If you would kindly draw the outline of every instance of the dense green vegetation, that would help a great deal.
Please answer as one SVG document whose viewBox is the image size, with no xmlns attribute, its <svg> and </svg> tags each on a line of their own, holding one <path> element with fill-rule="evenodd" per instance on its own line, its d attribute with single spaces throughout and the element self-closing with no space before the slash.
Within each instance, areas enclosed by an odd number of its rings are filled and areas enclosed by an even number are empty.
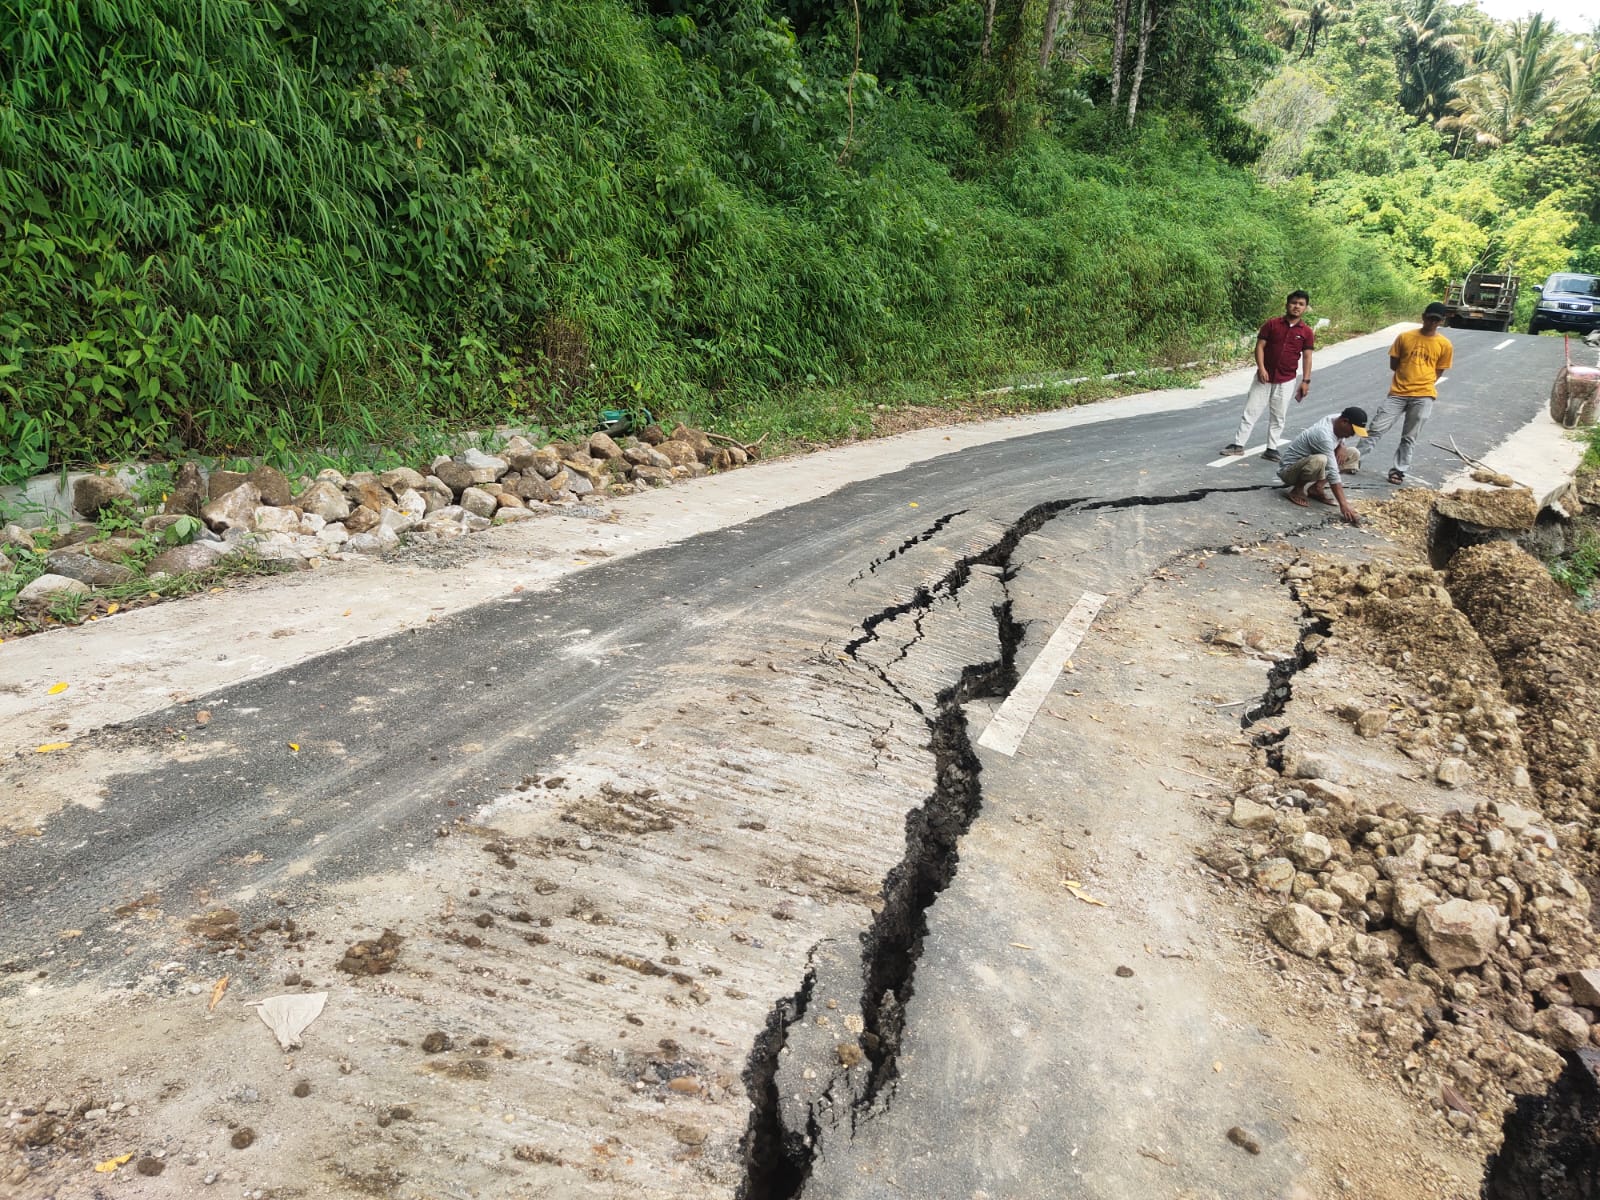
<svg viewBox="0 0 1600 1200">
<path fill-rule="evenodd" d="M 1316 0 L 1310 9 L 1281 9 L 1278 40 L 1296 50 L 1255 98 L 1249 113 L 1270 136 L 1258 168 L 1286 194 L 1300 194 L 1328 220 L 1373 235 L 1432 296 L 1442 296 L 1447 283 L 1474 268 L 1516 270 L 1531 284 L 1561 269 L 1600 270 L 1600 38 L 1566 36 L 1539 16 L 1497 26 L 1472 5 L 1435 0 Z M 1524 327 L 1534 294 L 1525 286 L 1519 304 L 1518 327 Z M 1319 34 L 1314 48 L 1306 40 L 1313 25 Z"/>
<path fill-rule="evenodd" d="M 1271 315 L 1290 286 L 1310 288 L 1318 311 L 1347 328 L 1411 309 L 1436 283 L 1483 254 L 1514 254 L 1528 271 L 1596 256 L 1592 45 L 1548 35 L 1535 65 L 1567 89 L 1488 127 L 1493 88 L 1462 89 L 1495 66 L 1504 32 L 1445 4 L 1413 31 L 1417 0 L 1319 0 L 1306 12 L 1234 0 L 304 0 L 0 0 L 0 479 L 60 464 L 185 451 L 287 455 L 306 445 L 398 444 L 451 426 L 586 426 L 600 407 L 642 406 L 752 433 L 775 416 L 809 437 L 861 432 L 873 399 L 1030 377 L 1181 362 Z"/>
</svg>

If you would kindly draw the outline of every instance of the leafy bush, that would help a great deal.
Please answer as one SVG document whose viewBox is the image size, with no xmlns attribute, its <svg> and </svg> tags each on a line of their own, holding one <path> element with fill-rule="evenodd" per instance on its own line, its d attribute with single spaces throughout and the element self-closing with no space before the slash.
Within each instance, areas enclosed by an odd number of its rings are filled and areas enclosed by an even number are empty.
<svg viewBox="0 0 1600 1200">
<path fill-rule="evenodd" d="M 792 5 L 814 23 L 806 39 L 756 0 L 716 6 L 612 0 L 205 0 L 0 0 L 0 273 L 9 288 L 0 316 L 0 477 L 16 478 L 52 465 L 189 451 L 303 461 L 308 445 L 348 461 L 381 444 L 418 458 L 446 426 L 589 427 L 598 408 L 640 406 L 726 424 L 774 402 L 800 413 L 813 388 L 862 394 L 906 378 L 929 385 L 1006 379 L 1044 367 L 1091 370 L 1178 359 L 1271 313 L 1290 286 L 1309 286 L 1323 316 L 1374 317 L 1405 290 L 1366 244 L 1308 219 L 1306 196 L 1274 197 L 1210 155 L 1192 122 L 1151 120 L 1105 153 L 1105 119 L 1062 78 L 1045 93 L 1060 136 L 1018 126 L 1015 151 L 997 159 L 981 148 L 955 63 L 969 61 L 978 23 L 971 5 L 866 6 L 866 24 L 886 39 L 865 65 L 902 73 L 896 90 L 851 71 L 851 29 L 822 5 Z"/>
</svg>

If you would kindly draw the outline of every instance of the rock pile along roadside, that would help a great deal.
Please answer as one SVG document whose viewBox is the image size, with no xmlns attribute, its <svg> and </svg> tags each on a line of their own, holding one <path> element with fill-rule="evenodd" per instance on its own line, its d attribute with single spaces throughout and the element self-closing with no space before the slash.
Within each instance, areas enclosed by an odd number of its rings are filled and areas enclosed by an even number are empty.
<svg viewBox="0 0 1600 1200">
<path fill-rule="evenodd" d="M 310 569 L 352 555 L 386 554 L 400 546 L 402 538 L 447 539 L 556 512 L 596 518 L 608 517 L 605 500 L 748 464 L 757 449 L 687 426 L 678 426 L 670 436 L 654 425 L 620 440 L 600 431 L 581 445 L 559 442 L 537 447 L 521 436 L 510 437 L 497 455 L 473 449 L 432 460 L 425 472 L 408 468 L 345 475 L 330 469 L 294 484 L 275 468 L 261 465 L 247 473 L 217 470 L 206 475 L 196 463 L 183 464 L 160 509 L 108 535 L 95 521 L 104 514 L 136 512 L 137 498 L 116 478 L 90 475 L 76 482 L 72 507 L 87 520 L 51 539 L 43 573 L 18 591 L 15 608 L 21 620 L 39 621 L 66 596 L 88 598 L 98 589 L 205 570 L 241 553 L 288 570 Z M 0 572 L 15 567 L 3 551 L 36 553 L 35 534 L 12 524 L 0 536 Z M 185 519 L 198 520 L 192 540 L 170 545 L 143 563 L 138 550 L 151 539 L 166 536 Z"/>
<path fill-rule="evenodd" d="M 1202 857 L 1211 868 L 1254 891 L 1267 936 L 1293 957 L 1276 960 L 1285 970 L 1301 959 L 1319 963 L 1335 977 L 1327 987 L 1348 1004 L 1360 1044 L 1484 1153 L 1496 1151 L 1516 1094 L 1541 1093 L 1564 1071 L 1563 1053 L 1600 1045 L 1600 938 L 1590 917 L 1600 852 L 1595 839 L 1596 701 L 1583 667 L 1600 648 L 1600 619 L 1578 610 L 1540 561 L 1509 540 L 1493 540 L 1456 550 L 1444 571 L 1424 564 L 1303 559 L 1284 572 L 1308 616 L 1303 648 L 1308 662 L 1362 643 L 1394 682 L 1382 704 L 1352 700 L 1332 705 L 1356 745 L 1385 738 L 1435 786 L 1438 802 L 1419 806 L 1362 786 L 1347 762 L 1369 752 L 1321 753 L 1273 736 L 1258 738 L 1259 779 L 1233 796 L 1224 834 Z M 1462 508 L 1483 502 L 1441 496 L 1429 526 Z M 1397 523 L 1421 533 L 1415 511 Z"/>
</svg>

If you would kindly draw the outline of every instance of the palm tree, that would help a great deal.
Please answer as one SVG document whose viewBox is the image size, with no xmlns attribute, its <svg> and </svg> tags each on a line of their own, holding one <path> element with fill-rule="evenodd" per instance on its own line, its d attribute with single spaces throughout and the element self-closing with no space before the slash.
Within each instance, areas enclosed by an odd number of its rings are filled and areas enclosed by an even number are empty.
<svg viewBox="0 0 1600 1200">
<path fill-rule="evenodd" d="M 1451 114 L 1438 122 L 1440 129 L 1453 129 L 1470 136 L 1481 146 L 1500 146 L 1544 120 L 1551 122 L 1550 136 L 1558 139 L 1583 108 L 1589 93 L 1588 71 L 1553 24 L 1536 12 L 1526 21 L 1514 22 L 1486 48 L 1483 69 L 1458 81 L 1448 107 Z"/>
<path fill-rule="evenodd" d="M 1277 17 L 1285 29 L 1282 38 L 1286 52 L 1294 52 L 1298 44 L 1300 58 L 1304 59 L 1312 57 L 1333 25 L 1348 18 L 1351 0 L 1311 0 L 1303 5 L 1296 0 L 1282 0 Z"/>
<path fill-rule="evenodd" d="M 1396 54 L 1401 107 L 1418 119 L 1433 122 L 1444 116 L 1451 89 L 1467 68 L 1468 36 L 1458 24 L 1458 8 L 1446 0 L 1403 0 L 1396 15 Z"/>
</svg>

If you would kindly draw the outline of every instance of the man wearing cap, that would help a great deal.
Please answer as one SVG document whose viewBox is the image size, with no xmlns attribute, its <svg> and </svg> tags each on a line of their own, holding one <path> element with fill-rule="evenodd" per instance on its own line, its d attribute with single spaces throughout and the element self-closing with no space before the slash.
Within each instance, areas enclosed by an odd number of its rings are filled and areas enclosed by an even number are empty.
<svg viewBox="0 0 1600 1200">
<path fill-rule="evenodd" d="M 1393 466 L 1387 476 L 1389 484 L 1402 484 L 1411 463 L 1413 446 L 1432 410 L 1437 394 L 1438 377 L 1453 365 L 1453 345 L 1438 331 L 1450 312 L 1445 305 L 1435 302 L 1424 308 L 1421 330 L 1403 332 L 1394 340 L 1389 353 L 1389 364 L 1393 374 L 1388 394 L 1375 413 L 1368 433 L 1359 447 L 1364 452 L 1403 416 L 1401 436 Z"/>
<path fill-rule="evenodd" d="M 1352 524 L 1359 524 L 1359 518 L 1345 497 L 1340 472 L 1341 467 L 1352 471 L 1359 462 L 1359 453 L 1341 444 L 1346 437 L 1365 437 L 1368 433 L 1366 412 L 1358 407 L 1349 407 L 1337 415 L 1326 417 L 1307 428 L 1282 448 L 1278 477 L 1289 488 L 1287 499 L 1304 508 L 1311 498 L 1328 505 L 1337 505 L 1344 520 Z"/>
<path fill-rule="evenodd" d="M 1315 331 L 1302 317 L 1309 305 L 1308 292 L 1297 290 L 1287 295 L 1284 316 L 1271 318 L 1260 327 L 1255 346 L 1256 375 L 1248 391 L 1245 408 L 1234 438 L 1221 452 L 1226 455 L 1243 455 L 1245 443 L 1264 409 L 1268 412 L 1267 448 L 1262 456 L 1265 461 L 1279 462 L 1283 430 L 1287 415 L 1289 391 L 1293 390 L 1297 403 L 1305 398 L 1310 386 Z"/>
</svg>

